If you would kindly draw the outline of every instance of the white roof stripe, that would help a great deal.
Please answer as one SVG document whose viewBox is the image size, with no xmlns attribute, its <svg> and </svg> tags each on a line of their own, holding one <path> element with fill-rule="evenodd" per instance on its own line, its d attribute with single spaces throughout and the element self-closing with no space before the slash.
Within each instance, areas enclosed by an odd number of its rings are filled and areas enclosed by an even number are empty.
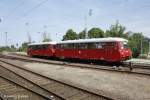
<svg viewBox="0 0 150 100">
<path fill-rule="evenodd" d="M 43 42 L 41 43 L 34 43 L 28 44 L 28 46 L 33 45 L 44 45 L 49 44 L 53 44 L 53 45 L 57 43 L 55 42 Z"/>
<path fill-rule="evenodd" d="M 55 45 L 53 44 L 58 44 L 71 43 L 82 43 L 95 42 L 113 42 L 120 41 L 127 42 L 129 41 L 123 38 L 117 38 L 109 37 L 107 38 L 99 38 L 85 39 L 73 40 L 69 40 L 57 42 L 46 42 L 38 43 L 34 43 L 28 44 L 29 46 L 32 45 L 40 45 L 51 44 Z"/>
<path fill-rule="evenodd" d="M 116 38 L 110 37 L 108 38 L 99 38 L 85 39 L 73 40 L 61 41 L 56 44 L 72 43 L 82 43 L 95 42 L 114 42 L 118 41 L 127 42 L 129 41 L 123 38 Z"/>
</svg>

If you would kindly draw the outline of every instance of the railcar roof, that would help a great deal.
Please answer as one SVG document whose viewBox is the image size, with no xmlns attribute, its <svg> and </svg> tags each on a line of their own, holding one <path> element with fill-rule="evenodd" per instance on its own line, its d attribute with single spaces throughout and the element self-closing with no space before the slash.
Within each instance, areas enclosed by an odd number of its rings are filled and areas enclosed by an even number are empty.
<svg viewBox="0 0 150 100">
<path fill-rule="evenodd" d="M 83 43 L 96 42 L 117 42 L 118 41 L 127 42 L 129 41 L 123 38 L 117 38 L 109 37 L 107 38 L 98 38 L 86 39 L 72 40 L 62 41 L 58 42 L 58 44 L 71 43 Z"/>
<path fill-rule="evenodd" d="M 28 44 L 28 46 L 35 45 L 41 45 L 52 44 L 53 45 L 57 43 L 55 42 L 44 42 L 40 43 L 34 43 Z"/>
</svg>

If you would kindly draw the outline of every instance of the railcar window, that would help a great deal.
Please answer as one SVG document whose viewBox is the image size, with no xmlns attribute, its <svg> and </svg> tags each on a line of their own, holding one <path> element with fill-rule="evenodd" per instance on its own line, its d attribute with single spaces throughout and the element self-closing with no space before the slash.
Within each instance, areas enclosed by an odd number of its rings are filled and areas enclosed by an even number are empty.
<svg viewBox="0 0 150 100">
<path fill-rule="evenodd" d="M 108 45 L 111 47 L 115 47 L 115 43 L 113 42 L 112 42 Z"/>
<path fill-rule="evenodd" d="M 42 45 L 41 48 L 42 49 L 46 49 L 46 45 Z"/>
<path fill-rule="evenodd" d="M 32 49 L 34 49 L 34 46 L 32 46 Z"/>
<path fill-rule="evenodd" d="M 57 45 L 56 46 L 57 49 L 61 48 L 61 44 L 59 44 Z"/>
<path fill-rule="evenodd" d="M 96 43 L 88 43 L 88 49 L 95 49 L 96 47 Z"/>
<path fill-rule="evenodd" d="M 128 48 L 128 46 L 127 42 L 123 42 L 123 46 L 124 48 Z"/>
<path fill-rule="evenodd" d="M 38 49 L 42 49 L 42 45 L 40 45 L 39 44 Z"/>
<path fill-rule="evenodd" d="M 75 43 L 74 45 L 74 49 L 79 49 L 79 43 Z"/>
<path fill-rule="evenodd" d="M 95 44 L 97 49 L 101 49 L 102 47 L 102 43 L 97 43 Z"/>
<path fill-rule="evenodd" d="M 64 48 L 67 49 L 68 49 L 68 44 L 64 44 Z"/>
<path fill-rule="evenodd" d="M 41 45 L 40 49 L 46 49 L 46 45 Z"/>
<path fill-rule="evenodd" d="M 53 45 L 52 48 L 56 49 L 56 45 Z"/>
<path fill-rule="evenodd" d="M 38 45 L 37 44 L 36 49 L 40 49 L 40 46 Z"/>
<path fill-rule="evenodd" d="M 34 44 L 33 49 L 36 49 L 36 45 L 35 46 Z"/>
<path fill-rule="evenodd" d="M 87 49 L 87 44 L 85 43 L 80 43 L 79 45 L 79 49 Z"/>
<path fill-rule="evenodd" d="M 28 46 L 29 49 L 32 49 L 32 46 Z"/>
<path fill-rule="evenodd" d="M 68 48 L 68 44 L 61 44 L 61 48 L 66 49 Z"/>
<path fill-rule="evenodd" d="M 101 45 L 104 46 L 107 44 L 102 42 Z"/>
<path fill-rule="evenodd" d="M 128 46 L 127 42 L 121 42 L 120 45 L 121 49 L 125 49 L 129 47 Z"/>
<path fill-rule="evenodd" d="M 45 45 L 39 45 L 39 49 L 45 49 Z"/>
<path fill-rule="evenodd" d="M 52 45 L 46 44 L 45 47 L 45 49 L 50 48 L 52 48 Z"/>
<path fill-rule="evenodd" d="M 105 42 L 101 42 L 102 49 L 103 47 L 104 49 L 107 45 L 107 43 Z"/>
<path fill-rule="evenodd" d="M 57 45 L 61 48 L 62 48 L 62 44 Z"/>
<path fill-rule="evenodd" d="M 64 48 L 64 44 L 63 45 L 62 43 L 61 48 Z"/>
<path fill-rule="evenodd" d="M 70 44 L 68 44 L 67 48 L 70 49 L 74 49 L 74 44 L 72 43 Z"/>
<path fill-rule="evenodd" d="M 61 44 L 61 48 L 64 48 L 64 46 L 65 45 Z"/>
<path fill-rule="evenodd" d="M 60 48 L 63 48 L 63 44 L 60 44 Z"/>
<path fill-rule="evenodd" d="M 36 46 L 35 44 L 34 49 L 37 49 L 37 45 Z"/>
</svg>

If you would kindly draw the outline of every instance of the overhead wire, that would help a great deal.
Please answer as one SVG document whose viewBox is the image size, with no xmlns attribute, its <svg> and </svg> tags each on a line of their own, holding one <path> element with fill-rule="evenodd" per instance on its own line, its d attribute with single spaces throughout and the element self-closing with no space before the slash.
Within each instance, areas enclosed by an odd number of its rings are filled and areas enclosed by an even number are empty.
<svg viewBox="0 0 150 100">
<path fill-rule="evenodd" d="M 0 18 L 0 22 L 3 20 L 5 20 L 13 15 L 18 9 L 19 8 L 24 4 L 25 4 L 25 1 L 27 0 L 22 0 L 21 4 L 20 2 L 19 4 L 20 5 L 18 5 L 14 8 L 5 16 Z M 36 9 L 48 1 L 49 0 L 43 0 L 43 1 L 39 3 L 35 6 L 30 9 L 24 13 L 22 18 L 21 19 L 26 17 L 26 16 L 34 10 Z"/>
<path fill-rule="evenodd" d="M 48 1 L 49 0 L 44 0 L 38 4 L 30 9 L 26 12 L 24 13 L 22 18 L 24 18 L 30 13 L 34 10 L 38 8 L 42 5 Z"/>
<path fill-rule="evenodd" d="M 18 9 L 19 8 L 24 4 L 26 0 L 22 0 L 22 2 L 20 3 L 15 7 L 11 10 L 10 11 L 4 18 L 5 20 L 13 15 Z"/>
</svg>

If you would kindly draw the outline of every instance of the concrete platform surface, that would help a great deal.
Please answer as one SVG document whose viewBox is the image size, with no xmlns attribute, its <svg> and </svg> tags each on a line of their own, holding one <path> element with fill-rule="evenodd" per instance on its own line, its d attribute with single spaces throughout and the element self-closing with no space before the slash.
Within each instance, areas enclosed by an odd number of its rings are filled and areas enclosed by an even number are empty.
<svg viewBox="0 0 150 100">
<path fill-rule="evenodd" d="M 137 75 L 121 73 L 105 71 L 101 71 L 85 69 L 76 68 L 66 67 L 58 65 L 43 64 L 37 63 L 29 63 L 22 66 L 26 68 L 35 72 L 40 73 L 45 76 L 68 83 L 72 85 L 79 86 L 85 89 L 90 90 L 91 90 L 96 93 L 111 97 L 116 100 L 150 100 L 150 76 Z"/>
<path fill-rule="evenodd" d="M 130 62 L 142 64 L 150 64 L 150 59 L 142 59 L 135 58 L 131 59 L 124 62 Z"/>
</svg>

